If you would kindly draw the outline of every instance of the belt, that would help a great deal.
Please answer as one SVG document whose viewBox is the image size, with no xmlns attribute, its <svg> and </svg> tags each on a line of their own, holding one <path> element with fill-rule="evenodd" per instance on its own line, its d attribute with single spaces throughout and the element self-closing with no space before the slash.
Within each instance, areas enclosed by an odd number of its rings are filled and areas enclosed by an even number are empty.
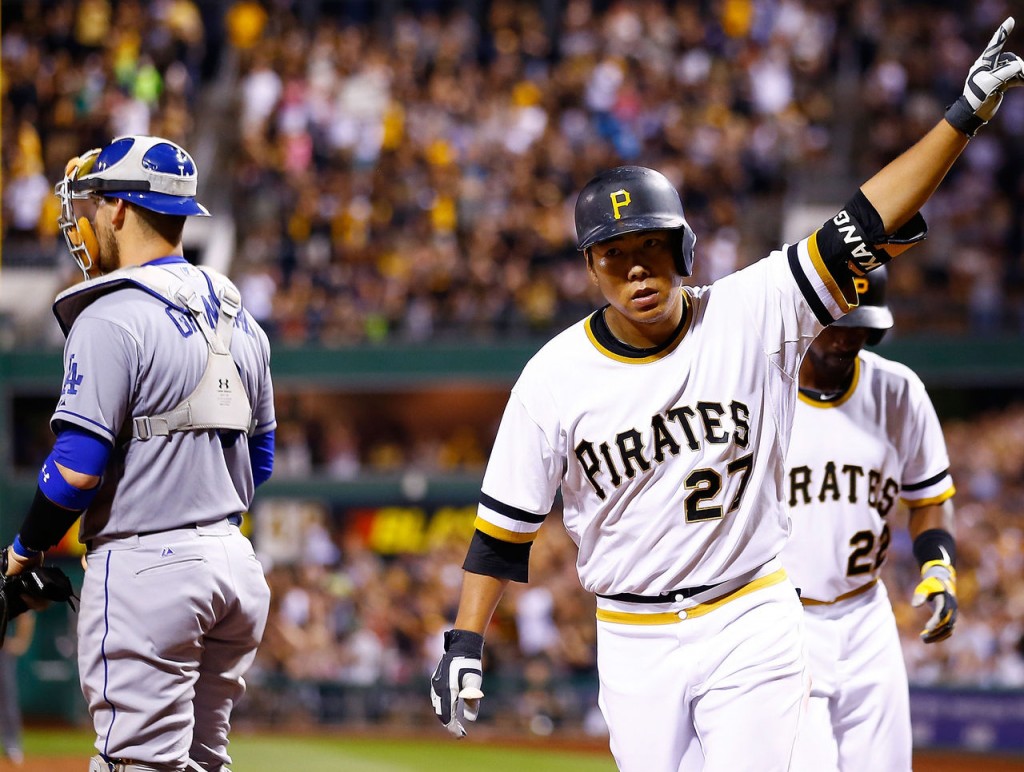
<svg viewBox="0 0 1024 772">
<path fill-rule="evenodd" d="M 647 613 L 614 611 L 599 608 L 596 612 L 597 620 L 605 622 L 638 625 L 657 625 L 678 623 L 686 619 L 696 618 L 712 612 L 729 602 L 761 589 L 778 584 L 788 579 L 784 568 L 780 568 L 771 573 L 753 580 L 719 597 L 678 612 Z"/>
<path fill-rule="evenodd" d="M 682 601 L 718 586 L 723 583 L 718 583 L 710 585 L 683 588 L 669 591 L 653 596 L 623 593 L 608 595 L 597 593 L 598 597 L 612 600 L 639 603 L 662 603 Z"/>
<path fill-rule="evenodd" d="M 172 530 L 177 530 L 189 528 L 197 528 L 202 525 L 212 525 L 222 521 L 220 519 L 208 522 L 200 523 L 192 523 L 169 529 L 162 529 L 144 532 L 139 532 L 137 536 L 147 536 Z M 232 525 L 240 526 L 242 521 L 242 513 L 235 513 L 224 518 Z"/>
<path fill-rule="evenodd" d="M 222 521 L 217 521 L 202 523 L 192 523 L 168 529 L 162 529 L 137 533 L 128 536 L 148 536 L 164 532 L 191 528 L 195 529 L 202 525 L 210 525 Z M 229 524 L 240 527 L 243 519 L 243 513 L 235 513 L 225 518 Z M 89 538 L 84 544 L 88 552 L 92 551 L 94 540 Z M 125 539 L 130 537 L 121 537 Z"/>
<path fill-rule="evenodd" d="M 866 592 L 875 586 L 879 580 L 875 577 L 872 581 L 853 590 L 843 594 L 830 601 L 823 601 L 801 596 L 801 603 L 806 606 L 811 606 L 832 605 L 860 595 Z"/>
</svg>

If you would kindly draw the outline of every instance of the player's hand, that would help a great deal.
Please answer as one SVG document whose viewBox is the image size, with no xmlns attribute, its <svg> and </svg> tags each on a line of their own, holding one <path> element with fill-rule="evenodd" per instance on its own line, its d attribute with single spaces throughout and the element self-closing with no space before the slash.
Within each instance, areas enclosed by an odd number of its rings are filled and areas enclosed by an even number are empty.
<svg viewBox="0 0 1024 772">
<path fill-rule="evenodd" d="M 933 612 L 920 635 L 924 643 L 932 643 L 944 640 L 952 634 L 957 619 L 958 609 L 956 594 L 956 572 L 951 564 L 939 560 L 926 562 L 921 570 L 922 581 L 916 586 L 911 605 L 918 607 L 928 601 Z"/>
<path fill-rule="evenodd" d="M 996 31 L 985 50 L 974 63 L 966 80 L 963 93 L 946 111 L 946 120 L 957 129 L 968 136 L 973 136 L 980 127 L 994 116 L 1008 88 L 1024 85 L 1024 63 L 1019 56 L 1009 52 L 1002 52 L 1003 45 L 1014 27 L 1014 17 L 1008 17 Z"/>
<path fill-rule="evenodd" d="M 431 679 L 431 701 L 436 715 L 449 732 L 458 739 L 467 736 L 462 721 L 475 721 L 479 713 L 480 701 L 484 695 L 480 688 L 482 684 L 482 653 L 484 640 L 481 634 L 465 630 L 455 629 L 444 633 L 444 654 L 437 666 Z"/>
<path fill-rule="evenodd" d="M 2 557 L 0 557 L 0 574 L 7 576 L 15 576 L 25 572 L 32 568 L 43 564 L 44 555 L 41 553 L 33 557 L 24 557 L 15 552 L 13 546 L 9 546 L 4 548 Z"/>
</svg>

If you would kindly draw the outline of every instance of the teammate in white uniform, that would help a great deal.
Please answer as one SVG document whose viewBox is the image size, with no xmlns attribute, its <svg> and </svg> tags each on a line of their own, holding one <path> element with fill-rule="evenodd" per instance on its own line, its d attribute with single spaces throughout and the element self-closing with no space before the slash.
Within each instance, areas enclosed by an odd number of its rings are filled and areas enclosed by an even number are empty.
<svg viewBox="0 0 1024 772">
<path fill-rule="evenodd" d="M 509 580 L 527 581 L 529 548 L 560 489 L 566 528 L 578 546 L 578 570 L 582 586 L 598 595 L 598 656 L 600 705 L 609 726 L 611 749 L 620 768 L 638 772 L 788 770 L 805 693 L 801 605 L 778 557 L 790 530 L 784 506 L 785 458 L 796 402 L 800 361 L 815 336 L 857 302 L 853 281 L 922 236 L 925 227 L 918 213 L 979 126 L 992 115 L 1005 87 L 1021 84 L 1024 65 L 1016 55 L 998 55 L 1013 20 L 1006 21 L 970 75 L 963 95 L 927 136 L 865 183 L 844 209 L 811 236 L 705 288 L 682 287 L 692 265 L 694 236 L 686 222 L 677 192 L 663 175 L 637 166 L 607 170 L 585 186 L 576 204 L 577 236 L 589 273 L 609 304 L 553 339 L 528 363 L 512 391 L 487 467 L 454 629 L 445 634 L 445 651 L 430 681 L 435 714 L 456 738 L 465 735 L 463 721 L 477 718 L 481 698 L 483 634 Z"/>
<path fill-rule="evenodd" d="M 70 162 L 57 191 L 62 207 L 60 224 L 72 253 L 88 279 L 58 296 L 53 309 L 66 335 L 64 387 L 50 424 L 58 439 L 40 471 L 35 499 L 7 556 L 15 572 L 37 564 L 80 515 L 87 560 L 78 629 L 80 679 L 98 737 L 89 772 L 169 772 L 226 770 L 230 711 L 245 689 L 242 677 L 254 658 L 268 614 L 269 589 L 251 546 L 238 527 L 256 488 L 272 471 L 275 420 L 267 338 L 241 304 L 236 288 L 221 274 L 189 265 L 181 254 L 185 218 L 209 214 L 196 200 L 197 172 L 192 158 L 180 147 L 159 137 L 123 137 Z M 92 205 L 89 217 L 75 210 Z"/>
<path fill-rule="evenodd" d="M 794 530 L 782 553 L 783 565 L 801 592 L 812 681 L 810 707 L 801 727 L 794 768 L 808 772 L 874 769 L 896 772 L 911 770 L 912 741 L 907 677 L 894 615 L 879 574 L 886 558 L 897 505 L 901 500 L 910 508 L 909 529 L 925 575 L 941 578 L 941 592 L 921 584 L 914 603 L 930 599 L 936 610 L 921 636 L 928 642 L 945 639 L 953 630 L 956 612 L 952 497 L 955 493 L 946 448 L 938 418 L 922 383 L 909 368 L 860 349 L 877 343 L 894 321 L 885 301 L 886 269 L 882 268 L 858 279 L 859 307 L 824 331 L 813 343 L 800 370 L 801 387 L 787 460 L 787 500 Z"/>
</svg>

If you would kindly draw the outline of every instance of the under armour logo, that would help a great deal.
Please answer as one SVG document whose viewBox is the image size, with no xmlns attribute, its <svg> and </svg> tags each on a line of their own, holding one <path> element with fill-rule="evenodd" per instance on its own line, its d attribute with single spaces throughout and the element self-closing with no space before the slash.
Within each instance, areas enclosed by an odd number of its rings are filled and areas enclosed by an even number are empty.
<svg viewBox="0 0 1024 772">
<path fill-rule="evenodd" d="M 41 471 L 42 473 L 43 483 L 48 482 L 49 478 L 50 478 L 50 474 L 45 463 L 44 464 Z"/>
<path fill-rule="evenodd" d="M 219 378 L 218 381 L 218 388 L 221 390 L 230 390 L 229 380 L 225 378 Z"/>
<path fill-rule="evenodd" d="M 74 360 L 76 355 L 72 354 L 68 364 L 67 374 L 63 386 L 62 393 L 72 395 L 77 394 L 77 387 L 84 381 L 84 376 L 79 376 L 78 371 L 77 364 Z"/>
<path fill-rule="evenodd" d="M 611 193 L 610 196 L 615 220 L 621 219 L 620 209 L 629 206 L 631 203 L 630 193 L 624 189 L 619 190 Z"/>
</svg>

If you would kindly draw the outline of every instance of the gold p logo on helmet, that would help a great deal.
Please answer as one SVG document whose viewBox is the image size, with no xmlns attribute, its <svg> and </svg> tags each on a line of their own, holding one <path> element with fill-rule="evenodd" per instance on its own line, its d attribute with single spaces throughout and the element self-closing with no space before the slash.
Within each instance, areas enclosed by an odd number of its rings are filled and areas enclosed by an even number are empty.
<svg viewBox="0 0 1024 772">
<path fill-rule="evenodd" d="M 611 193 L 610 196 L 615 220 L 621 219 L 620 209 L 629 206 L 631 202 L 631 198 L 629 192 L 624 189 L 620 189 Z"/>
<path fill-rule="evenodd" d="M 858 295 L 863 295 L 869 290 L 869 280 L 865 277 L 854 277 L 854 287 Z"/>
</svg>

